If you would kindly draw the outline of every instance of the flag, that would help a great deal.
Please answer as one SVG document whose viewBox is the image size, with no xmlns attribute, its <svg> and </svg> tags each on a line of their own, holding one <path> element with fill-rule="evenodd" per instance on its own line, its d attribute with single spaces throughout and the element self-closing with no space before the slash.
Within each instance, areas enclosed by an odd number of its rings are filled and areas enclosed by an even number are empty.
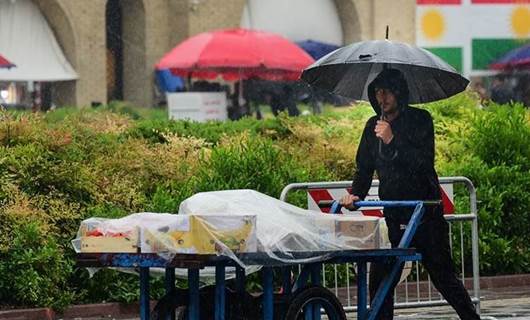
<svg viewBox="0 0 530 320">
<path fill-rule="evenodd" d="M 480 71 L 488 69 L 489 64 L 514 48 L 530 43 L 530 0 L 417 0 L 416 18 L 417 44 L 436 54 L 453 66 L 458 71 L 468 76 Z"/>
</svg>

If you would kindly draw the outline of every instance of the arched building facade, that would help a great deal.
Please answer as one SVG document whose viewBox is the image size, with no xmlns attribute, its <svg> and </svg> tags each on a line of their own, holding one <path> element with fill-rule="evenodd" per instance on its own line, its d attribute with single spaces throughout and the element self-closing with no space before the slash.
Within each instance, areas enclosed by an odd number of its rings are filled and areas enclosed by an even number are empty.
<svg viewBox="0 0 530 320">
<path fill-rule="evenodd" d="M 84 106 L 96 103 L 105 103 L 113 99 L 122 99 L 140 106 L 152 106 L 154 102 L 154 64 L 169 50 L 187 37 L 209 30 L 239 26 L 247 0 L 52 0 L 33 0 L 38 6 L 54 33 L 59 44 L 68 60 L 79 76 L 79 80 L 54 83 L 53 93 L 56 104 Z M 384 38 L 385 26 L 391 25 L 391 37 L 396 40 L 415 43 L 415 0 L 331 0 L 336 7 L 341 26 L 344 43 L 377 38 Z"/>
</svg>

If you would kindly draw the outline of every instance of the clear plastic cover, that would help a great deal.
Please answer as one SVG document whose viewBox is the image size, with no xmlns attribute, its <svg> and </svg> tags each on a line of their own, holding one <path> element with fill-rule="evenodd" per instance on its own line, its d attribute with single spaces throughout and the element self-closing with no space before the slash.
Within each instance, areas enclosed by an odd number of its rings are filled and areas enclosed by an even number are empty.
<svg viewBox="0 0 530 320">
<path fill-rule="evenodd" d="M 153 213 L 136 213 L 120 219 L 91 218 L 82 222 L 76 239 L 72 241 L 76 252 L 155 252 L 168 259 L 179 253 L 214 254 L 228 256 L 234 259 L 244 267 L 244 262 L 238 260 L 236 254 L 242 252 L 264 252 L 272 259 L 293 262 L 301 262 L 317 261 L 323 257 L 318 255 L 310 259 L 298 260 L 292 258 L 292 252 L 301 251 L 317 252 L 350 249 L 375 249 L 389 246 L 381 235 L 380 218 L 357 215 L 334 215 L 300 208 L 253 190 L 229 190 L 199 193 L 182 202 L 179 209 L 179 214 Z"/>
<path fill-rule="evenodd" d="M 256 215 L 258 247 L 258 252 L 265 252 L 270 258 L 284 261 L 288 260 L 292 262 L 307 262 L 307 260 L 286 259 L 289 253 L 297 251 L 332 251 L 348 249 L 375 249 L 381 247 L 379 222 L 379 218 L 356 215 L 340 215 L 324 214 L 318 211 L 306 210 L 271 197 L 253 190 L 228 190 L 222 191 L 199 193 L 182 202 L 179 209 L 180 214 L 195 214 L 199 213 L 203 215 L 217 214 L 236 215 L 251 214 Z M 323 257 L 315 256 L 312 260 L 318 260 Z M 225 252 L 229 256 L 233 256 L 231 252 Z M 278 257 L 280 252 L 282 257 Z"/>
</svg>

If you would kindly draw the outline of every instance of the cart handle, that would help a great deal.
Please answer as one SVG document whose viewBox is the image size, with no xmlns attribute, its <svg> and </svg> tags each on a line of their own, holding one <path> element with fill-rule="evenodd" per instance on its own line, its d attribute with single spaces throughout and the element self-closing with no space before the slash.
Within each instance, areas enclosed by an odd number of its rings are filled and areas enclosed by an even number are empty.
<svg viewBox="0 0 530 320">
<path fill-rule="evenodd" d="M 358 201 L 353 204 L 358 208 L 363 207 L 416 207 L 420 202 L 424 206 L 436 206 L 441 204 L 443 202 L 440 200 L 411 200 L 407 201 Z M 342 206 L 337 200 L 322 200 L 317 203 L 320 208 L 331 208 L 330 213 L 340 213 Z"/>
</svg>

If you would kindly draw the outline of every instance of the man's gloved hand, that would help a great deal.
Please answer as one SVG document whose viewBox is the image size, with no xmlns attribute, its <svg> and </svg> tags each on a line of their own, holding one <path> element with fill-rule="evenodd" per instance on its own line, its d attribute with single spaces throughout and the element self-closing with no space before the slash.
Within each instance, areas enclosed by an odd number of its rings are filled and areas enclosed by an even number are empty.
<svg viewBox="0 0 530 320">
<path fill-rule="evenodd" d="M 348 194 L 341 198 L 341 199 L 339 202 L 343 207 L 351 211 L 354 211 L 358 209 L 359 208 L 355 206 L 354 203 L 355 202 L 359 201 L 360 199 L 359 197 L 354 195 Z"/>
</svg>

